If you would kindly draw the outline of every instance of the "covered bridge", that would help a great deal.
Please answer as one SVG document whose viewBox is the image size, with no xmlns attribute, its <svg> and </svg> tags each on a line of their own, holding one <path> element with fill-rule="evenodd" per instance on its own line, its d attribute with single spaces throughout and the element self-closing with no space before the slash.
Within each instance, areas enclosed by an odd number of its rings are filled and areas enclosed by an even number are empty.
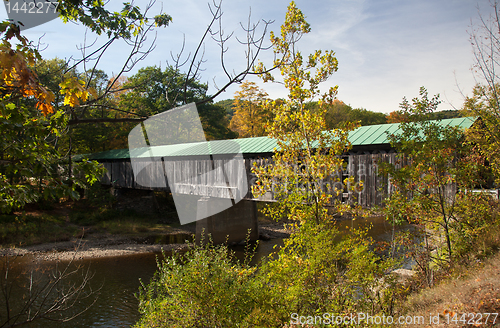
<svg viewBox="0 0 500 328">
<path fill-rule="evenodd" d="M 133 157 L 127 149 L 113 150 L 92 154 L 89 158 L 101 162 L 108 171 L 101 180 L 102 184 L 120 188 L 172 191 L 181 224 L 196 221 L 197 236 L 203 232 L 212 234 L 213 243 L 238 242 L 245 239 L 249 228 L 251 232 L 249 237 L 254 240 L 258 238 L 258 227 L 256 201 L 273 201 L 272 191 L 256 200 L 251 193 L 251 186 L 257 181 L 251 170 L 252 164 L 263 165 L 271 161 L 277 145 L 276 140 L 266 137 L 249 138 L 145 147 L 144 151 L 133 150 Z M 403 165 L 397 162 L 397 154 L 390 144 L 387 136 L 397 133 L 400 124 L 383 124 L 360 127 L 349 134 L 349 140 L 353 146 L 350 151 L 342 155 L 346 163 L 346 168 L 336 173 L 339 182 L 352 175 L 357 183 L 363 180 L 363 188 L 359 188 L 354 192 L 345 187 L 343 194 L 336 196 L 334 183 L 331 192 L 339 201 L 356 203 L 366 207 L 383 205 L 383 200 L 393 190 L 389 178 L 378 175 L 378 163 L 387 162 Z M 476 121 L 472 118 L 456 118 L 436 121 L 443 126 L 456 126 L 466 130 Z"/>
<path fill-rule="evenodd" d="M 151 147 L 151 151 L 146 155 L 156 158 L 163 158 L 163 162 L 159 161 L 157 170 L 175 170 L 179 172 L 174 179 L 165 179 L 165 186 L 159 187 L 145 187 L 134 177 L 132 165 L 128 149 L 111 150 L 93 154 L 89 158 L 101 162 L 107 170 L 101 181 L 102 184 L 120 188 L 144 189 L 153 190 L 170 190 L 171 184 L 176 184 L 176 192 L 194 195 L 225 198 L 233 198 L 234 194 L 227 182 L 232 186 L 240 186 L 234 190 L 246 190 L 238 197 L 246 200 L 269 201 L 273 200 L 272 192 L 256 200 L 251 193 L 251 186 L 257 180 L 250 170 L 254 162 L 261 165 L 270 160 L 277 146 L 276 140 L 268 137 L 255 137 L 229 140 L 210 141 L 206 143 L 190 143 Z M 340 181 L 349 176 L 354 176 L 356 182 L 363 181 L 363 188 L 358 192 L 347 191 L 340 196 L 342 201 L 356 202 L 365 207 L 378 206 L 382 205 L 383 200 L 391 191 L 390 180 L 378 175 L 378 165 L 380 161 L 385 162 L 396 163 L 396 153 L 389 143 L 388 136 L 397 132 L 400 123 L 387 124 L 364 126 L 358 128 L 349 134 L 349 140 L 352 145 L 351 151 L 343 155 L 346 162 L 346 170 L 337 173 Z M 204 172 L 226 165 L 235 153 L 235 144 L 239 150 L 245 165 L 234 166 L 219 174 L 212 174 L 208 181 L 200 178 Z M 444 126 L 455 126 L 465 129 L 469 128 L 474 122 L 474 118 L 466 117 L 462 118 L 447 119 L 435 121 Z M 248 184 L 240 180 L 243 175 L 248 177 Z"/>
</svg>

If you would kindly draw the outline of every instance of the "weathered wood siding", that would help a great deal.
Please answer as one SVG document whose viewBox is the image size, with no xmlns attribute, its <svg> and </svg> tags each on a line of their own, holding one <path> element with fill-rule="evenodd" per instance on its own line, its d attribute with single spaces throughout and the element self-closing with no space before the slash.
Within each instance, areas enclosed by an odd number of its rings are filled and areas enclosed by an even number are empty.
<svg viewBox="0 0 500 328">
<path fill-rule="evenodd" d="M 148 187 L 141 183 L 141 175 L 135 180 L 131 163 L 127 161 L 104 162 L 104 167 L 108 170 L 101 180 L 102 184 L 123 188 L 128 188 L 158 190 L 171 190 L 178 193 L 223 198 L 242 199 L 240 198 L 252 199 L 251 186 L 255 184 L 257 178 L 252 172 L 253 165 L 264 166 L 272 162 L 271 158 L 248 158 L 243 160 L 221 159 L 208 160 L 202 159 L 168 161 L 156 160 L 147 165 L 143 165 L 144 174 L 157 180 L 159 184 Z M 380 162 L 390 163 L 400 167 L 409 163 L 398 154 L 394 153 L 384 153 L 382 154 L 351 154 L 346 157 L 347 165 L 346 170 L 340 170 L 334 175 L 325 180 L 322 184 L 326 191 L 333 195 L 332 203 L 338 201 L 356 203 L 364 207 L 383 206 L 384 199 L 393 191 L 394 187 L 391 183 L 390 177 L 382 177 L 379 173 Z M 274 201 L 273 191 L 269 191 L 266 195 L 257 199 L 263 201 Z M 456 186 L 451 184 L 445 189 L 448 195 L 453 196 L 456 191 Z M 354 185 L 344 185 L 344 179 L 350 176 L 354 177 Z M 241 177 L 248 177 L 247 181 Z M 337 194 L 336 189 L 342 191 Z"/>
<path fill-rule="evenodd" d="M 405 164 L 398 154 L 394 153 L 387 154 L 349 155 L 348 166 L 348 175 L 354 177 L 354 186 L 348 186 L 348 201 L 351 203 L 357 203 L 363 207 L 382 206 L 384 200 L 391 191 L 393 187 L 391 183 L 390 178 L 379 175 L 379 166 L 381 162 L 390 163 L 400 167 Z"/>
<path fill-rule="evenodd" d="M 392 186 L 389 178 L 379 175 L 379 161 L 395 164 L 398 168 L 404 164 L 396 153 L 390 153 L 388 154 L 353 154 L 346 157 L 347 166 L 345 170 L 340 170 L 320 183 L 323 186 L 324 190 L 332 195 L 331 202 L 333 204 L 339 201 L 353 203 L 357 203 L 364 207 L 378 206 L 382 206 L 384 200 L 391 191 Z M 249 172 L 249 188 L 255 183 L 256 179 L 255 175 L 251 173 L 250 169 L 254 163 L 260 166 L 269 164 L 271 159 L 253 159 L 248 161 L 247 166 L 247 170 Z M 351 176 L 354 178 L 354 185 L 348 185 L 344 183 L 344 179 Z M 258 200 L 273 200 L 273 194 L 270 192 L 263 197 Z"/>
<path fill-rule="evenodd" d="M 101 179 L 101 184 L 106 185 L 111 185 L 112 178 L 111 180 L 112 172 L 112 163 L 110 162 L 104 162 L 103 165 L 106 170 L 104 175 Z"/>
<path fill-rule="evenodd" d="M 107 171 L 101 180 L 102 184 L 120 188 L 126 188 L 160 190 L 171 190 L 178 193 L 225 198 L 244 198 L 249 188 L 247 182 L 242 177 L 247 177 L 246 166 L 244 160 L 220 159 L 213 160 L 190 160 L 168 161 L 157 160 L 144 162 L 136 161 L 132 164 L 128 161 L 120 161 L 104 162 L 103 164 Z M 139 173 L 136 180 L 134 173 L 133 166 Z"/>
<path fill-rule="evenodd" d="M 118 161 L 111 163 L 111 182 L 113 186 L 118 186 L 124 188 L 135 188 L 134 181 L 133 172 L 131 164 L 129 161 Z"/>
<path fill-rule="evenodd" d="M 193 160 L 171 161 L 165 161 L 165 171 L 169 179 L 169 183 L 173 191 L 177 193 L 224 198 L 229 198 L 240 199 L 245 197 L 248 189 L 247 182 L 242 178 L 247 176 L 243 159 L 216 159 L 212 160 Z"/>
</svg>

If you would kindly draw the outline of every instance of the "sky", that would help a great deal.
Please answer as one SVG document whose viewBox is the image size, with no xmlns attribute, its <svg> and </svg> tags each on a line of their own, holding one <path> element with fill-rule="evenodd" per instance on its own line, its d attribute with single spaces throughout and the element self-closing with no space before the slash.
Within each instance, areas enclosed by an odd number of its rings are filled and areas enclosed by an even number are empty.
<svg viewBox="0 0 500 328">
<path fill-rule="evenodd" d="M 442 103 L 438 109 L 458 109 L 463 105 L 464 95 L 470 94 L 476 81 L 471 69 L 474 61 L 468 34 L 478 22 L 478 11 L 484 16 L 489 15 L 491 8 L 488 0 L 473 1 L 469 0 L 296 0 L 297 7 L 303 12 L 311 26 L 311 32 L 300 40 L 299 49 L 306 55 L 317 49 L 335 51 L 340 67 L 321 87 L 325 92 L 330 86 L 339 85 L 337 98 L 353 107 L 387 113 L 398 109 L 403 97 L 410 99 L 417 96 L 420 87 L 425 85 L 430 95 L 439 94 Z M 198 0 L 158 1 L 150 9 L 150 15 L 157 14 L 160 10 L 171 15 L 173 20 L 169 27 L 156 29 L 156 49 L 127 75 L 133 75 L 139 68 L 154 65 L 164 67 L 172 63 L 171 54 L 178 54 L 185 42 L 184 56 L 193 53 L 211 18 L 208 2 Z M 239 72 L 245 65 L 245 49 L 239 45 L 236 37 L 245 37 L 239 23 L 247 24 L 251 12 L 251 22 L 266 21 L 273 21 L 268 30 L 279 31 L 289 2 L 282 0 L 226 0 L 222 3 L 223 13 L 223 29 L 226 34 L 234 32 L 226 54 L 226 65 L 230 71 Z M 96 41 L 95 46 L 103 44 L 106 38 L 97 38 L 81 26 L 73 23 L 64 24 L 60 18 L 24 31 L 28 38 L 43 45 L 42 56 L 47 59 L 57 57 L 65 59 L 82 56 L 78 48 L 86 39 L 88 43 Z M 209 85 L 209 93 L 213 93 L 228 81 L 220 64 L 220 48 L 210 40 L 204 46 L 204 62 L 200 80 Z M 129 48 L 124 42 L 112 46 L 98 66 L 110 76 L 119 71 Z M 254 76 L 248 80 L 258 83 L 272 98 L 285 97 L 287 93 L 283 86 L 277 84 L 263 83 Z M 239 86 L 234 85 L 214 100 L 232 99 Z M 268 66 L 272 60 L 272 51 L 267 51 L 259 57 Z M 118 10 L 122 1 L 113 0 L 110 4 Z M 144 8 L 149 1 L 134 1 L 139 7 Z M 0 18 L 7 19 L 5 8 L 0 8 Z"/>
</svg>

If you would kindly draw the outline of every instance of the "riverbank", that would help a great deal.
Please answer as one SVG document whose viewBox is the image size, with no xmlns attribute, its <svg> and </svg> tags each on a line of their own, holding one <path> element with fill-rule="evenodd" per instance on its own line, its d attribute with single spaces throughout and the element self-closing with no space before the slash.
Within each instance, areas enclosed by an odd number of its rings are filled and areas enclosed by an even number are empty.
<svg viewBox="0 0 500 328">
<path fill-rule="evenodd" d="M 136 234 L 118 235 L 107 233 L 84 233 L 79 237 L 73 237 L 66 241 L 43 243 L 35 245 L 15 247 L 8 247 L 0 249 L 0 256 L 21 256 L 30 255 L 37 259 L 47 261 L 63 261 L 109 257 L 124 256 L 137 254 L 154 253 L 159 253 L 163 250 L 168 252 L 175 251 L 186 251 L 189 247 L 188 242 L 192 240 L 192 236 L 195 231 L 195 225 L 190 225 L 183 228 L 170 228 L 163 233 L 149 234 L 140 233 Z M 282 223 L 264 223 L 259 226 L 259 233 L 260 239 L 265 240 L 280 238 L 286 238 L 290 235 L 291 231 L 286 229 Z"/>
</svg>

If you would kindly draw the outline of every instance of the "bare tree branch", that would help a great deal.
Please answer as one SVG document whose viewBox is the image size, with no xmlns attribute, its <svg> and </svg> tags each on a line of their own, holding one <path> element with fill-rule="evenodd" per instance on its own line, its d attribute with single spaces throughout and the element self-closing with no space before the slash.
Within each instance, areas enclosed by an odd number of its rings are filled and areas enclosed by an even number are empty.
<svg viewBox="0 0 500 328">
<path fill-rule="evenodd" d="M 58 264 L 52 271 L 45 271 L 40 267 L 32 269 L 26 274 L 14 274 L 14 269 L 18 256 L 3 256 L 3 274 L 0 278 L 0 287 L 5 310 L 0 311 L 0 327 L 5 328 L 17 327 L 43 318 L 52 321 L 66 322 L 72 320 L 86 311 L 96 302 L 100 288 L 94 290 L 90 287 L 89 283 L 93 276 L 90 267 L 84 268 L 79 265 L 75 266 L 74 261 L 80 249 L 77 245 L 73 258 L 60 269 Z M 93 298 L 90 304 L 77 312 L 71 314 L 66 311 L 73 309 L 82 299 Z M 74 278 L 80 274 L 80 278 Z"/>
<path fill-rule="evenodd" d="M 84 124 L 91 123 L 113 123 L 134 122 L 141 122 L 147 119 L 147 117 L 142 117 L 144 118 L 102 118 L 80 119 L 72 119 L 68 121 L 68 125 Z"/>
<path fill-rule="evenodd" d="M 175 55 L 171 52 L 172 67 L 176 73 L 184 78 L 183 92 L 171 97 L 166 93 L 165 97 L 170 105 L 174 106 L 179 103 L 179 97 L 186 104 L 188 100 L 188 86 L 193 82 L 197 81 L 205 63 L 205 44 L 209 38 L 217 44 L 220 50 L 220 66 L 226 80 L 219 89 L 215 82 L 216 92 L 198 101 L 197 106 L 209 102 L 227 90 L 231 85 L 243 82 L 248 76 L 266 74 L 281 66 L 281 59 L 275 57 L 272 65 L 268 68 L 256 70 L 257 63 L 263 51 L 269 50 L 272 45 L 265 45 L 269 28 L 273 21 L 261 20 L 253 23 L 250 9 L 247 22 L 239 24 L 245 37 L 239 38 L 234 32 L 224 33 L 222 18 L 223 20 L 222 0 L 213 0 L 208 6 L 211 16 L 210 20 L 194 51 L 184 56 L 186 43 L 184 39 L 179 53 Z M 147 47 L 147 35 L 153 31 L 153 23 L 143 29 L 134 39 L 126 41 L 131 49 L 127 59 L 120 70 L 102 93 L 86 102 L 77 109 L 70 109 L 72 117 L 68 124 L 111 122 L 136 122 L 145 118 L 92 118 L 86 117 L 89 109 L 96 107 L 113 111 L 119 108 L 105 101 L 110 95 L 117 91 L 115 87 L 118 78 L 132 69 L 135 65 L 146 57 L 155 47 L 156 35 Z M 92 60 L 94 66 L 89 70 L 87 86 L 89 86 L 97 69 L 97 65 L 104 54 L 114 40 L 112 39 L 91 53 L 86 45 L 81 48 L 83 58 L 77 61 L 70 69 L 81 63 L 86 64 Z M 234 36 L 239 45 L 245 46 L 245 50 L 241 56 L 245 60 L 242 68 L 228 68 L 227 56 L 235 57 L 234 53 L 229 54 L 229 43 Z M 141 116 L 125 109 L 119 111 L 125 114 Z M 187 73 L 182 75 L 181 70 L 186 65 Z M 152 7 L 151 2 L 146 9 L 146 13 Z M 139 88 L 138 84 L 132 88 Z"/>
</svg>

